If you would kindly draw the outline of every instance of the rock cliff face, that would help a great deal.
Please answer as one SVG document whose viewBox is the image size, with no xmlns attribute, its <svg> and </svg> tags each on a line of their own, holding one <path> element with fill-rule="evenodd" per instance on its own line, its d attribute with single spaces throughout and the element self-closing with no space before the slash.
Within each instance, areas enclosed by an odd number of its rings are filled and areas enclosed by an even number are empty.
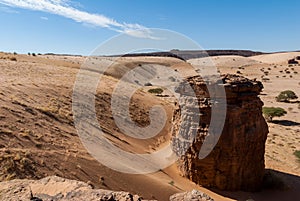
<svg viewBox="0 0 300 201">
<path fill-rule="evenodd" d="M 189 78 L 176 90 L 181 94 L 181 108 L 178 106 L 174 113 L 173 119 L 174 125 L 172 136 L 173 150 L 181 156 L 178 165 L 183 175 L 198 184 L 208 187 L 214 187 L 223 190 L 239 190 L 254 191 L 259 189 L 261 185 L 265 167 L 264 164 L 265 142 L 268 134 L 268 127 L 262 115 L 262 108 L 263 104 L 258 96 L 263 87 L 260 82 L 233 75 L 223 75 L 222 80 L 226 94 L 227 109 L 225 121 L 221 136 L 216 145 L 207 157 L 203 159 L 199 159 L 199 153 L 205 139 L 209 134 L 209 126 L 211 123 L 211 101 L 207 87 L 202 78 L 198 76 Z M 198 109 L 200 113 L 199 123 L 196 128 L 195 125 L 190 125 L 188 130 L 183 125 L 183 128 L 178 125 L 191 118 L 189 114 Z M 192 98 L 183 92 L 189 84 L 195 92 L 197 98 Z M 198 108 L 192 108 L 190 101 L 197 101 Z M 191 139 L 196 132 L 196 136 L 192 142 L 186 144 L 186 141 Z M 189 147 L 182 154 L 183 147 Z"/>
</svg>

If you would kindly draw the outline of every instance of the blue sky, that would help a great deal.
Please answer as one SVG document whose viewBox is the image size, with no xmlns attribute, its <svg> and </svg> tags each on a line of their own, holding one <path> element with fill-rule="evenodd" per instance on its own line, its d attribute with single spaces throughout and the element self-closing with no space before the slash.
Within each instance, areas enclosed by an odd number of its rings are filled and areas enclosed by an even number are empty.
<svg viewBox="0 0 300 201">
<path fill-rule="evenodd" d="M 18 52 L 23 53 L 29 52 L 44 53 L 50 52 L 59 53 L 82 54 L 86 55 L 103 42 L 121 33 L 127 34 L 133 37 L 152 37 L 147 31 L 140 31 L 140 28 L 156 28 L 169 29 L 185 35 L 195 41 L 205 49 L 246 49 L 262 51 L 279 51 L 300 50 L 300 11 L 300 0 L 271 0 L 267 1 L 259 0 L 187 0 L 183 1 L 167 0 L 88 0 L 0 0 L 0 22 L 2 26 L 0 33 L 0 51 Z M 173 48 L 178 48 L 175 43 Z"/>
</svg>

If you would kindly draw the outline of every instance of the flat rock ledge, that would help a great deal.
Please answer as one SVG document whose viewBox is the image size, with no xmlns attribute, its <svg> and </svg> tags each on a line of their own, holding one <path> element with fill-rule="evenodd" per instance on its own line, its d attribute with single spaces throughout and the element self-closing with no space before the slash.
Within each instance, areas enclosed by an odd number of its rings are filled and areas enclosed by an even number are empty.
<svg viewBox="0 0 300 201">
<path fill-rule="evenodd" d="M 214 199 L 213 199 L 206 194 L 197 190 L 192 190 L 191 192 L 187 192 L 175 194 L 170 197 L 170 201 L 214 201 Z"/>
<path fill-rule="evenodd" d="M 0 182 L 0 201 L 84 201 L 82 200 L 89 201 L 148 201 L 137 195 L 133 195 L 128 192 L 119 192 L 107 190 L 99 189 L 94 189 L 88 184 L 80 181 L 72 180 L 67 179 L 55 176 L 51 176 L 38 180 L 25 180 L 18 179 L 10 181 Z M 194 191 L 175 194 L 170 197 L 170 201 L 214 201 L 209 196 L 197 190 L 192 190 Z"/>
</svg>

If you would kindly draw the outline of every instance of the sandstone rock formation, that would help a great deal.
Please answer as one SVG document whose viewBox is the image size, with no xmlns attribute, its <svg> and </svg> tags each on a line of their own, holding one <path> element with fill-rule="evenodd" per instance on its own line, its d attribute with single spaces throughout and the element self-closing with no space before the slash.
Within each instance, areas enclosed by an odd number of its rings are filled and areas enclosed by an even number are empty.
<svg viewBox="0 0 300 201">
<path fill-rule="evenodd" d="M 52 177 L 47 177 L 40 180 L 21 180 L 19 179 L 0 183 L 0 201 L 23 201 L 27 200 L 40 201 L 107 201 L 147 201 L 137 195 L 133 195 L 127 192 L 118 192 L 98 189 L 94 189 L 88 184 L 80 181 L 70 180 L 55 176 L 50 176 Z M 179 193 L 171 196 L 169 201 L 212 201 L 214 200 L 204 193 L 194 190 L 190 192 Z"/>
<path fill-rule="evenodd" d="M 222 190 L 239 190 L 254 191 L 260 188 L 264 174 L 264 162 L 265 142 L 267 137 L 268 129 L 267 125 L 262 115 L 262 108 L 263 104 L 258 96 L 263 87 L 260 82 L 233 75 L 226 75 L 222 77 L 222 81 L 225 88 L 227 105 L 227 111 L 224 126 L 221 137 L 212 151 L 206 158 L 200 160 L 198 156 L 205 139 L 210 134 L 207 129 L 211 123 L 211 105 L 213 100 L 209 96 L 207 86 L 200 76 L 191 77 L 176 90 L 181 93 L 181 105 L 185 105 L 180 109 L 178 106 L 174 113 L 174 128 L 172 132 L 172 139 L 173 149 L 180 157 L 178 166 L 184 176 L 198 184 L 208 187 L 215 187 Z M 190 115 L 200 107 L 200 122 L 196 127 L 195 125 L 179 126 L 182 122 L 191 122 L 194 117 Z M 197 96 L 196 100 L 184 93 L 188 86 L 191 86 Z M 192 108 L 191 101 L 197 101 L 198 108 Z M 195 134 L 197 135 L 191 143 L 187 142 L 192 139 Z M 187 150 L 183 154 L 182 151 L 188 146 Z"/>
</svg>

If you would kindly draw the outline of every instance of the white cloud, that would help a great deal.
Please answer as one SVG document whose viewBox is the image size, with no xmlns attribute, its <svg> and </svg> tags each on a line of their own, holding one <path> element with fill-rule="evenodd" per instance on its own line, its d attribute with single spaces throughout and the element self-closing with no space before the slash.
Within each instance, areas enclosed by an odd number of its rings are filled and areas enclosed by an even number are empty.
<svg viewBox="0 0 300 201">
<path fill-rule="evenodd" d="M 154 40 L 163 40 L 163 38 L 152 36 L 152 32 L 150 30 L 146 29 L 136 29 L 138 30 L 130 29 L 126 29 L 128 30 L 124 30 L 124 34 L 125 33 L 132 36 L 139 38 L 146 38 Z"/>
<path fill-rule="evenodd" d="M 43 16 L 39 18 L 43 20 L 48 20 L 48 18 Z"/>
<path fill-rule="evenodd" d="M 4 6 L 1 6 L 0 4 L 0 12 L 13 13 L 20 13 L 8 7 Z"/>
<path fill-rule="evenodd" d="M 90 13 L 76 9 L 68 4 L 71 2 L 68 0 L 0 0 L 0 4 L 3 4 L 7 6 L 16 7 L 33 10 L 46 12 L 62 16 L 68 18 L 72 19 L 78 22 L 90 24 L 94 26 L 97 26 L 110 29 L 116 31 L 120 33 L 125 33 L 131 35 L 135 37 L 145 38 L 149 38 L 156 39 L 153 37 L 151 37 L 151 32 L 145 27 L 138 24 L 134 24 L 120 23 L 114 20 L 103 15 Z"/>
</svg>

